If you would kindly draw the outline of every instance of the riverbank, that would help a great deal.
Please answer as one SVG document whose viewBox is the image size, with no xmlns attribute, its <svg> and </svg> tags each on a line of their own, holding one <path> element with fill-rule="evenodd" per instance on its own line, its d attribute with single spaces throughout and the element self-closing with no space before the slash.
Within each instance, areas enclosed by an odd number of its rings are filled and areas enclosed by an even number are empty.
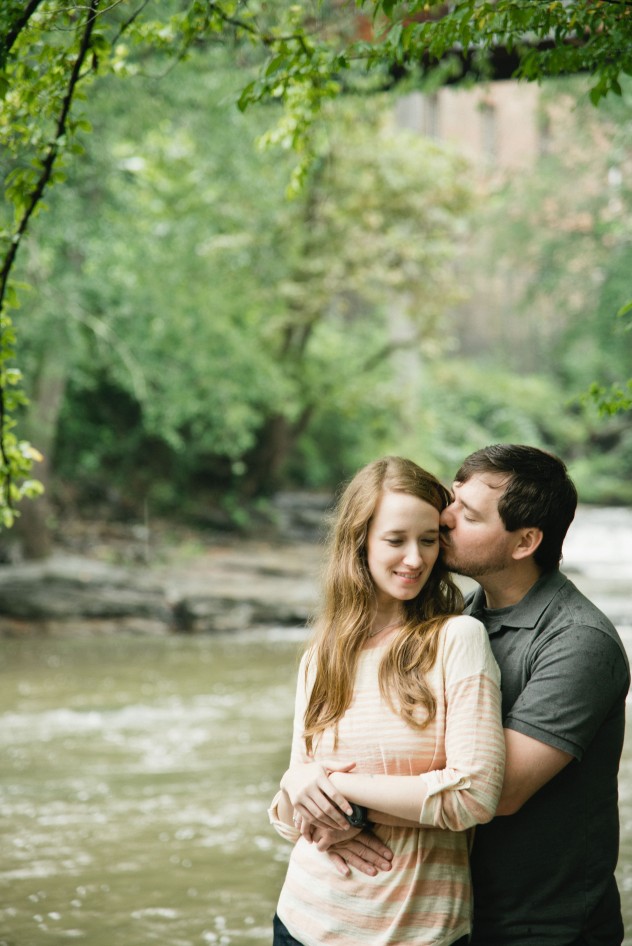
<svg viewBox="0 0 632 946">
<path fill-rule="evenodd" d="M 142 634 L 226 632 L 268 626 L 304 626 L 315 604 L 322 547 L 316 536 L 301 539 L 281 532 L 263 539 L 179 528 L 171 523 L 158 523 L 150 530 L 135 525 L 77 522 L 67 525 L 62 539 L 57 541 L 50 558 L 42 562 L 11 563 L 0 566 L 0 636 L 53 635 L 101 635 L 123 631 Z"/>
<path fill-rule="evenodd" d="M 170 522 L 153 522 L 151 529 L 141 525 L 90 521 L 66 521 L 56 540 L 52 557 L 44 562 L 0 564 L 0 636 L 81 636 L 129 633 L 160 635 L 176 633 L 210 634 L 270 627 L 301 627 L 308 621 L 316 603 L 323 550 L 321 526 L 327 511 L 321 499 L 303 506 L 289 503 L 275 530 L 258 537 L 185 528 Z M 601 607 L 621 630 L 632 627 L 632 509 L 580 507 L 565 544 L 563 570 Z"/>
</svg>

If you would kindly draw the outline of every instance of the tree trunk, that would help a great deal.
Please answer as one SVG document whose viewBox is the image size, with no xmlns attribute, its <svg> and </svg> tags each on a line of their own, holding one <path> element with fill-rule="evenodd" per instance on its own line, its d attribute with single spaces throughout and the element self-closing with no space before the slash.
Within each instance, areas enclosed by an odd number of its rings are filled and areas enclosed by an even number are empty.
<svg viewBox="0 0 632 946">
<path fill-rule="evenodd" d="M 293 424 L 283 415 L 275 415 L 269 418 L 259 434 L 257 443 L 246 459 L 247 471 L 243 481 L 243 492 L 248 497 L 273 495 L 281 487 L 284 468 L 298 439 L 309 424 L 314 408 L 309 404 L 303 410 L 299 418 Z"/>
<path fill-rule="evenodd" d="M 39 560 L 49 557 L 51 550 L 51 507 L 47 492 L 50 481 L 51 458 L 67 380 L 67 366 L 62 356 L 56 354 L 51 357 L 44 357 L 31 399 L 24 429 L 25 436 L 43 455 L 44 459 L 33 471 L 33 476 L 44 484 L 45 494 L 33 500 L 24 500 L 19 507 L 20 514 L 16 521 L 15 529 L 20 539 L 23 558 L 30 560 Z"/>
<path fill-rule="evenodd" d="M 257 443 L 246 459 L 247 471 L 242 482 L 243 491 L 247 497 L 264 496 L 273 494 L 279 486 L 281 472 L 294 441 L 288 420 L 279 414 L 269 418 L 259 433 Z"/>
</svg>

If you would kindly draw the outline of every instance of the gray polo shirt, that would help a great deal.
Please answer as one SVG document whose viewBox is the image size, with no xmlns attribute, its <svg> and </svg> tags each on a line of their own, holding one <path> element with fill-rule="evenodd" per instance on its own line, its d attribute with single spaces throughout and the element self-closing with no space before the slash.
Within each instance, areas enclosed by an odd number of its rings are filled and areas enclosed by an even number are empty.
<svg viewBox="0 0 632 946">
<path fill-rule="evenodd" d="M 619 897 L 614 877 L 619 841 L 617 774 L 624 736 L 625 700 L 630 681 L 629 666 L 623 645 L 612 623 L 558 570 L 542 576 L 518 605 L 496 611 L 486 609 L 482 588 L 469 597 L 466 610 L 485 623 L 501 675 L 504 726 L 572 754 L 573 761 L 529 800 L 515 816 L 500 816 L 476 829 L 472 861 L 475 913 L 473 945 L 491 946 L 568 946 L 581 935 L 590 946 L 619 946 L 623 937 Z"/>
</svg>

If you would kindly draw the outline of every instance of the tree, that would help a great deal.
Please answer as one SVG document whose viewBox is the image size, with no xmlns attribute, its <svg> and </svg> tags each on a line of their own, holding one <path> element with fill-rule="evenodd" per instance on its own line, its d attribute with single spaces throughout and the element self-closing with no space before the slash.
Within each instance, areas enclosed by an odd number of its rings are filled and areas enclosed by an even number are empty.
<svg viewBox="0 0 632 946">
<path fill-rule="evenodd" d="M 0 93 L 3 97 L 0 130 L 6 203 L 0 236 L 0 515 L 5 525 L 12 523 L 14 502 L 37 489 L 28 476 L 34 452 L 15 432 L 15 412 L 23 399 L 14 354 L 14 332 L 8 311 L 18 304 L 18 289 L 12 278 L 19 249 L 52 183 L 61 184 L 64 155 L 78 147 L 77 135 L 87 128 L 90 83 L 99 73 L 123 76 L 142 68 L 149 50 L 165 58 L 165 67 L 185 57 L 190 49 L 219 41 L 251 54 L 260 64 L 258 77 L 246 81 L 240 100 L 242 108 L 262 100 L 281 101 L 285 107 L 280 121 L 268 137 L 271 142 L 296 149 L 300 157 L 291 186 L 299 187 L 318 154 L 316 122 L 324 103 L 346 90 L 365 91 L 387 84 L 402 73 L 429 76 L 434 82 L 452 81 L 473 68 L 484 76 L 492 67 L 494 51 L 505 48 L 518 56 L 517 75 L 529 81 L 569 72 L 588 71 L 592 77 L 591 99 L 595 105 L 610 92 L 621 94 L 620 75 L 632 73 L 632 6 L 627 0 L 577 0 L 571 4 L 558 0 L 459 0 L 449 5 L 429 0 L 358 0 L 355 8 L 345 0 L 288 4 L 279 0 L 137 0 L 92 0 L 82 5 L 60 0 L 5 0 L 0 13 Z"/>
<path fill-rule="evenodd" d="M 215 38 L 234 47 L 256 42 L 264 50 L 270 50 L 286 41 L 284 3 L 271 4 L 270 13 L 278 14 L 270 26 L 267 4 L 253 4 L 240 11 L 241 4 L 232 0 L 206 3 L 196 0 L 183 4 L 170 0 L 133 3 L 127 0 L 111 3 L 95 0 L 83 5 L 53 0 L 7 0 L 0 12 L 0 93 L 3 102 L 0 117 L 0 144 L 5 200 L 0 222 L 0 517 L 5 526 L 12 524 L 15 502 L 38 491 L 38 485 L 27 477 L 36 452 L 15 434 L 15 412 L 25 400 L 20 387 L 21 375 L 14 361 L 14 331 L 9 312 L 19 304 L 18 286 L 12 276 L 25 235 L 44 206 L 44 197 L 50 186 L 62 182 L 64 158 L 81 150 L 79 136 L 90 129 L 85 115 L 90 87 L 96 77 L 108 74 L 124 77 L 142 69 L 148 53 L 163 57 L 162 70 L 185 56 L 194 43 L 211 43 Z"/>
<path fill-rule="evenodd" d="M 328 414 L 330 444 L 341 426 L 330 421 L 336 410 L 365 431 L 405 397 L 400 380 L 396 395 L 389 358 L 403 348 L 438 346 L 438 320 L 455 295 L 450 264 L 470 190 L 463 162 L 447 151 L 394 127 L 388 102 L 377 96 L 337 103 L 323 122 L 318 162 L 293 202 L 284 199 L 290 164 L 267 151 L 258 155 L 253 143 L 257 128 L 266 128 L 266 114 L 243 116 L 233 106 L 240 75 L 224 50 L 198 50 L 177 71 L 158 81 L 136 78 L 133 97 L 110 79 L 100 80 L 94 94 L 93 134 L 86 138 L 84 156 L 67 164 L 68 188 L 51 196 L 51 218 L 44 241 L 31 236 L 24 248 L 25 277 L 35 290 L 30 299 L 30 321 L 23 328 L 23 356 L 28 390 L 38 389 L 37 378 L 58 372 L 60 354 L 69 383 L 56 456 L 67 474 L 95 485 L 124 486 L 128 496 L 143 494 L 155 509 L 159 495 L 172 502 L 190 492 L 191 481 L 214 483 L 218 492 L 254 497 L 273 491 L 299 439 L 305 444 L 311 424 Z M 334 455 L 338 467 L 354 462 L 342 437 L 333 449 L 318 451 L 322 475 Z M 389 316 L 391 304 L 396 301 L 406 334 L 392 335 Z M 66 314 L 64 345 L 55 344 L 55 323 L 61 310 Z M 295 456 L 292 474 L 303 482 L 312 480 Z"/>
<path fill-rule="evenodd" d="M 361 73 L 372 75 L 386 85 L 407 75 L 432 86 L 437 84 L 493 78 L 502 62 L 504 79 L 511 76 L 533 82 L 568 74 L 587 73 L 591 78 L 587 97 L 596 106 L 610 93 L 622 96 L 622 77 L 632 75 L 632 4 L 627 0 L 576 0 L 572 4 L 558 0 L 461 0 L 449 4 L 427 0 L 357 0 L 357 7 L 367 17 L 365 39 L 342 40 L 335 33 L 313 44 L 297 46 L 290 57 L 272 59 L 258 79 L 244 89 L 242 104 L 283 93 L 290 107 L 277 136 L 300 149 L 305 148 L 309 163 L 311 126 L 322 98 L 346 87 L 354 88 L 362 82 Z M 594 382 L 588 394 L 604 416 L 632 409 L 632 379 L 610 385 Z M 620 317 L 629 319 L 632 305 L 623 295 L 619 301 Z M 336 76 L 337 88 L 322 81 L 322 76 Z M 307 66 L 310 62 L 317 66 L 312 72 Z"/>
<path fill-rule="evenodd" d="M 357 0 L 358 16 L 351 38 L 347 31 L 330 29 L 318 35 L 312 28 L 313 20 L 305 18 L 301 32 L 287 40 L 268 60 L 259 77 L 244 89 L 242 103 L 271 96 L 284 97 L 290 109 L 286 125 L 287 139 L 299 147 L 308 139 L 310 125 L 323 99 L 355 85 L 368 75 L 386 85 L 405 74 L 428 78 L 435 83 L 491 78 L 494 73 L 494 57 L 501 51 L 511 54 L 515 69 L 502 75 L 533 81 L 555 76 L 587 72 L 592 78 L 589 96 L 594 105 L 611 92 L 621 95 L 621 76 L 632 74 L 632 4 L 627 0 L 574 0 L 573 4 L 559 0 L 458 0 L 449 4 L 436 0 Z M 350 8 L 344 1 L 335 5 L 336 12 Z"/>
<path fill-rule="evenodd" d="M 630 313 L 621 302 L 630 296 L 632 202 L 629 181 L 629 145 L 632 128 L 632 85 L 629 79 L 622 80 L 623 96 L 612 96 L 596 110 L 584 94 L 589 80 L 584 76 L 549 81 L 538 97 L 538 120 L 547 130 L 547 148 L 532 168 L 524 167 L 518 175 L 496 176 L 489 182 L 487 198 L 476 208 L 480 235 L 466 279 L 474 292 L 459 327 L 464 349 L 477 352 L 493 349 L 515 370 L 536 371 L 557 379 L 565 394 L 558 399 L 559 410 L 566 398 L 596 406 L 602 415 L 591 409 L 585 413 L 594 427 L 594 447 L 602 441 L 611 452 L 615 431 L 630 429 L 623 412 L 631 407 L 632 381 L 622 385 L 632 362 L 632 336 L 629 331 Z M 586 394 L 595 378 L 601 379 L 590 396 Z"/>
</svg>

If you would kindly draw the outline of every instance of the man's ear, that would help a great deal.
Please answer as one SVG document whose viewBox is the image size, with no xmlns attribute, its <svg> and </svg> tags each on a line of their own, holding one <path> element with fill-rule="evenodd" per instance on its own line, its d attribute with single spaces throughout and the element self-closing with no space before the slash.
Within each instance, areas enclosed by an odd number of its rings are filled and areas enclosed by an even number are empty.
<svg viewBox="0 0 632 946">
<path fill-rule="evenodd" d="M 521 560 L 533 555 L 543 540 L 543 533 L 541 529 L 536 527 L 528 527 L 517 530 L 517 541 L 512 554 L 513 560 Z"/>
</svg>

